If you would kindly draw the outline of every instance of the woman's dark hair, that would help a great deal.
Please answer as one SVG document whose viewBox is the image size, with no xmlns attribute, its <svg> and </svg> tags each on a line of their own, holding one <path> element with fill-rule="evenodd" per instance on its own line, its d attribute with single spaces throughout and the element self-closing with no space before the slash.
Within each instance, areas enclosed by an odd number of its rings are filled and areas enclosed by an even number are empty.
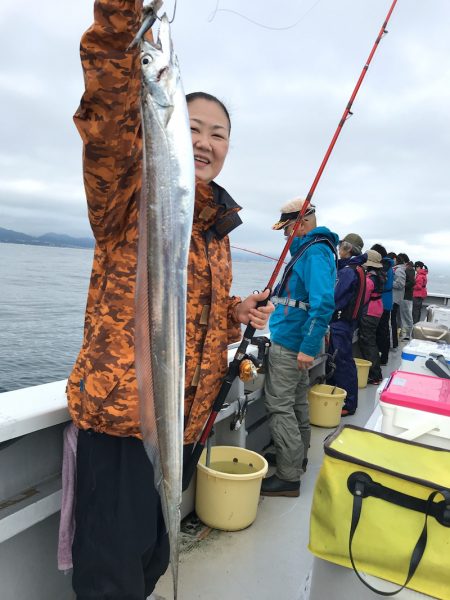
<svg viewBox="0 0 450 600">
<path fill-rule="evenodd" d="M 393 259 L 397 259 L 397 254 L 394 252 L 389 252 L 386 256 L 389 258 Z"/>
<path fill-rule="evenodd" d="M 421 261 L 417 261 L 414 263 L 414 267 L 417 268 L 417 267 L 424 268 L 425 266 L 423 262 Z"/>
<path fill-rule="evenodd" d="M 403 253 L 399 253 L 397 256 L 397 262 L 401 264 L 406 264 L 411 261 L 410 260 L 407 254 Z"/>
<path fill-rule="evenodd" d="M 387 252 L 385 248 L 385 247 L 380 244 L 376 243 L 370 248 L 373 250 L 377 251 L 381 256 L 383 258 L 387 256 Z"/>
<path fill-rule="evenodd" d="M 193 92 L 186 95 L 186 100 L 187 104 L 188 104 L 198 99 L 201 99 L 216 103 L 217 105 L 221 107 L 227 118 L 229 126 L 229 133 L 231 130 L 231 121 L 229 113 L 226 107 L 223 102 L 216 97 L 212 95 L 205 92 Z"/>
</svg>

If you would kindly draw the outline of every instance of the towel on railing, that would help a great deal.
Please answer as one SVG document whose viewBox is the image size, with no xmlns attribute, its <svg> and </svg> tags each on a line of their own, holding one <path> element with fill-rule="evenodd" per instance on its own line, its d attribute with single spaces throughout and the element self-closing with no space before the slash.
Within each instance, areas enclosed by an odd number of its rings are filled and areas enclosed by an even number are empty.
<svg viewBox="0 0 450 600">
<path fill-rule="evenodd" d="M 62 571 L 68 571 L 73 567 L 72 560 L 72 546 L 75 529 L 75 497 L 76 475 L 76 461 L 78 430 L 74 424 L 70 423 L 64 430 L 63 434 L 64 438 L 63 451 L 62 478 L 62 499 L 58 545 L 58 569 Z"/>
</svg>

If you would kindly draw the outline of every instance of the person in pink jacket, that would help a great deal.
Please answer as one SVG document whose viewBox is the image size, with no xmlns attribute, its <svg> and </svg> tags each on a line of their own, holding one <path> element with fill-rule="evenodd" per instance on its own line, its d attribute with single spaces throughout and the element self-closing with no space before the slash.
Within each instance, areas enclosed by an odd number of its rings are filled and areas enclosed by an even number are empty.
<svg viewBox="0 0 450 600">
<path fill-rule="evenodd" d="M 423 262 L 419 261 L 415 261 L 414 267 L 416 272 L 416 276 L 415 283 L 413 291 L 413 324 L 421 320 L 421 314 L 423 299 L 427 297 L 427 275 L 428 271 Z"/>
<path fill-rule="evenodd" d="M 380 357 L 376 339 L 376 332 L 383 310 L 382 294 L 385 277 L 380 253 L 371 249 L 367 251 L 367 260 L 363 265 L 366 269 L 366 287 L 365 304 L 362 316 L 359 323 L 359 344 L 362 358 L 371 362 L 372 364 L 369 371 L 368 383 L 375 384 L 379 384 L 382 380 L 382 373 L 380 363 Z"/>
</svg>

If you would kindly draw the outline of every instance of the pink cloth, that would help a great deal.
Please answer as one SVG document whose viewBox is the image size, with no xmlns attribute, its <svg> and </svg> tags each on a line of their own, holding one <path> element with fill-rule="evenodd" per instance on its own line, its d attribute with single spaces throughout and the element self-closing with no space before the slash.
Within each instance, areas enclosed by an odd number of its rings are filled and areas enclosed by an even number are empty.
<svg viewBox="0 0 450 600">
<path fill-rule="evenodd" d="M 413 291 L 413 297 L 423 298 L 427 298 L 427 271 L 424 269 L 419 269 L 416 274 L 415 284 Z"/>
<path fill-rule="evenodd" d="M 74 424 L 70 423 L 64 430 L 63 456 L 62 473 L 62 501 L 59 530 L 58 551 L 58 570 L 67 571 L 73 567 L 72 560 L 72 546 L 75 529 L 75 498 L 76 476 L 76 461 L 78 430 Z"/>
</svg>

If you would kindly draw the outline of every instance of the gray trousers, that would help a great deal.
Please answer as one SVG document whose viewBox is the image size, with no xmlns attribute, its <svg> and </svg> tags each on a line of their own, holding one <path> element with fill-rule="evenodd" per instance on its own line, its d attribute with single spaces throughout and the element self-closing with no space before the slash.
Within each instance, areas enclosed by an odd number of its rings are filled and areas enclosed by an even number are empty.
<svg viewBox="0 0 450 600">
<path fill-rule="evenodd" d="M 307 454 L 310 442 L 311 432 L 309 417 L 308 390 L 309 378 L 308 371 L 299 369 L 297 363 L 297 353 L 275 343 L 271 344 L 268 357 L 268 367 L 265 379 L 265 404 L 269 417 L 269 425 L 276 453 L 277 469 L 276 473 L 279 478 L 288 481 L 299 481 L 302 472 L 302 463 Z"/>
<path fill-rule="evenodd" d="M 400 316 L 401 320 L 402 336 L 410 339 L 412 335 L 413 323 L 412 311 L 413 307 L 413 301 L 403 299 L 400 303 Z"/>
</svg>

